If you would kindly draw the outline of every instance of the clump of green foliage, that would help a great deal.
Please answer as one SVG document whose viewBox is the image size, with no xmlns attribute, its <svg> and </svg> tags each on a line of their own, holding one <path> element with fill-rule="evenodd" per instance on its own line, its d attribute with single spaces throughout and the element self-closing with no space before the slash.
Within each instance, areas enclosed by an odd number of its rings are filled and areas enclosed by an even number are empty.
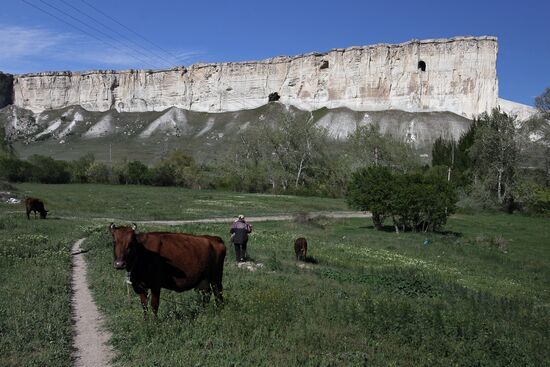
<svg viewBox="0 0 550 367">
<path fill-rule="evenodd" d="M 357 209 L 372 212 L 373 222 L 377 229 L 383 229 L 384 218 L 391 218 L 396 232 L 409 230 L 426 232 L 437 230 L 445 224 L 450 214 L 454 213 L 457 196 L 452 185 L 443 178 L 439 176 L 427 173 L 392 173 L 387 167 L 370 167 L 356 171 L 352 176 L 348 188 L 347 201 L 350 206 Z"/>
<path fill-rule="evenodd" d="M 510 213 L 517 210 L 540 215 L 548 214 L 546 193 L 550 187 L 550 116 L 549 112 L 550 87 L 543 94 L 535 99 L 538 112 L 526 121 L 517 121 L 516 117 L 508 115 L 496 109 L 490 114 L 483 114 L 473 122 L 470 128 L 457 142 L 438 139 L 434 144 L 432 150 L 432 166 L 450 181 L 454 183 L 462 194 L 462 198 L 459 204 L 460 208 L 479 210 L 504 210 Z"/>
</svg>

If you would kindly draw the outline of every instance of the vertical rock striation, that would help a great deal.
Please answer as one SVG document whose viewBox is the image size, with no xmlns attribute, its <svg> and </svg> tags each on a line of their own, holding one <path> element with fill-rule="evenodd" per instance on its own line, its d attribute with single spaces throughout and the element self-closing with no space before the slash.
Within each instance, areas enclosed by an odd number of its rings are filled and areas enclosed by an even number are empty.
<svg viewBox="0 0 550 367">
<path fill-rule="evenodd" d="M 450 39 L 416 40 L 394 45 L 385 44 L 332 50 L 326 53 L 314 53 L 291 57 L 277 57 L 261 61 L 199 64 L 166 70 L 95 71 L 83 72 L 52 72 L 16 75 L 13 84 L 14 105 L 37 112 L 77 105 L 91 111 L 103 111 L 114 109 L 120 112 L 160 111 L 172 106 L 194 111 L 223 112 L 255 108 L 267 103 L 269 94 L 278 93 L 281 102 L 306 110 L 345 107 L 360 111 L 401 110 L 411 112 L 448 111 L 470 118 L 498 106 L 498 84 L 496 70 L 496 60 L 498 47 L 496 37 L 479 37 L 459 37 Z"/>
</svg>

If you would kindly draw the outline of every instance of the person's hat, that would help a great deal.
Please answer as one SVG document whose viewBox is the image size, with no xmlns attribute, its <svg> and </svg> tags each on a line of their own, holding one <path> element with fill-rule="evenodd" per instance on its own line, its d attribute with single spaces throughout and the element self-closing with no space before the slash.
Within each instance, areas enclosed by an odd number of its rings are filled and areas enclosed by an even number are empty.
<svg viewBox="0 0 550 367">
<path fill-rule="evenodd" d="M 239 216 L 238 214 L 238 219 L 242 220 L 243 218 L 244 220 L 244 215 L 240 214 Z"/>
</svg>

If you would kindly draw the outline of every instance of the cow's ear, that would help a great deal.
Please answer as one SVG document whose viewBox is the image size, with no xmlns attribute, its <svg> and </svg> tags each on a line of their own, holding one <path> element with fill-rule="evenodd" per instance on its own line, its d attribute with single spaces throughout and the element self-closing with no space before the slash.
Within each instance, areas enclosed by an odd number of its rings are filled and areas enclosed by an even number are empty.
<svg viewBox="0 0 550 367">
<path fill-rule="evenodd" d="M 137 227 L 137 224 L 133 223 L 132 224 L 131 226 L 132 230 L 136 231 Z"/>
<path fill-rule="evenodd" d="M 109 228 L 109 229 L 112 234 L 113 230 L 115 230 L 116 228 L 116 227 L 114 223 L 110 223 Z"/>
</svg>

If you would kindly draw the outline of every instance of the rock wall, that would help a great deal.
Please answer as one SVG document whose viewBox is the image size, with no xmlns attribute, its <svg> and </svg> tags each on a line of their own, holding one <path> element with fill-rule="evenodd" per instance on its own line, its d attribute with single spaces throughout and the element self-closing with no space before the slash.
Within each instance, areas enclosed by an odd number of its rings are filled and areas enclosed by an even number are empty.
<svg viewBox="0 0 550 367">
<path fill-rule="evenodd" d="M 249 62 L 197 64 L 191 66 L 164 70 L 97 71 L 81 72 L 51 72 L 17 75 L 14 79 L 14 105 L 37 112 L 74 105 L 79 105 L 90 111 L 103 111 L 114 109 L 120 112 L 160 111 L 173 106 L 194 111 L 221 112 L 255 108 L 267 103 L 269 94 L 277 92 L 281 102 L 307 110 L 344 107 L 360 111 L 401 110 L 410 112 L 449 111 L 469 118 L 498 106 L 498 84 L 496 72 L 497 38 L 484 36 L 414 41 L 393 45 L 383 44 L 332 50 L 326 53 L 314 53 L 291 57 L 277 57 L 261 61 Z"/>
</svg>

